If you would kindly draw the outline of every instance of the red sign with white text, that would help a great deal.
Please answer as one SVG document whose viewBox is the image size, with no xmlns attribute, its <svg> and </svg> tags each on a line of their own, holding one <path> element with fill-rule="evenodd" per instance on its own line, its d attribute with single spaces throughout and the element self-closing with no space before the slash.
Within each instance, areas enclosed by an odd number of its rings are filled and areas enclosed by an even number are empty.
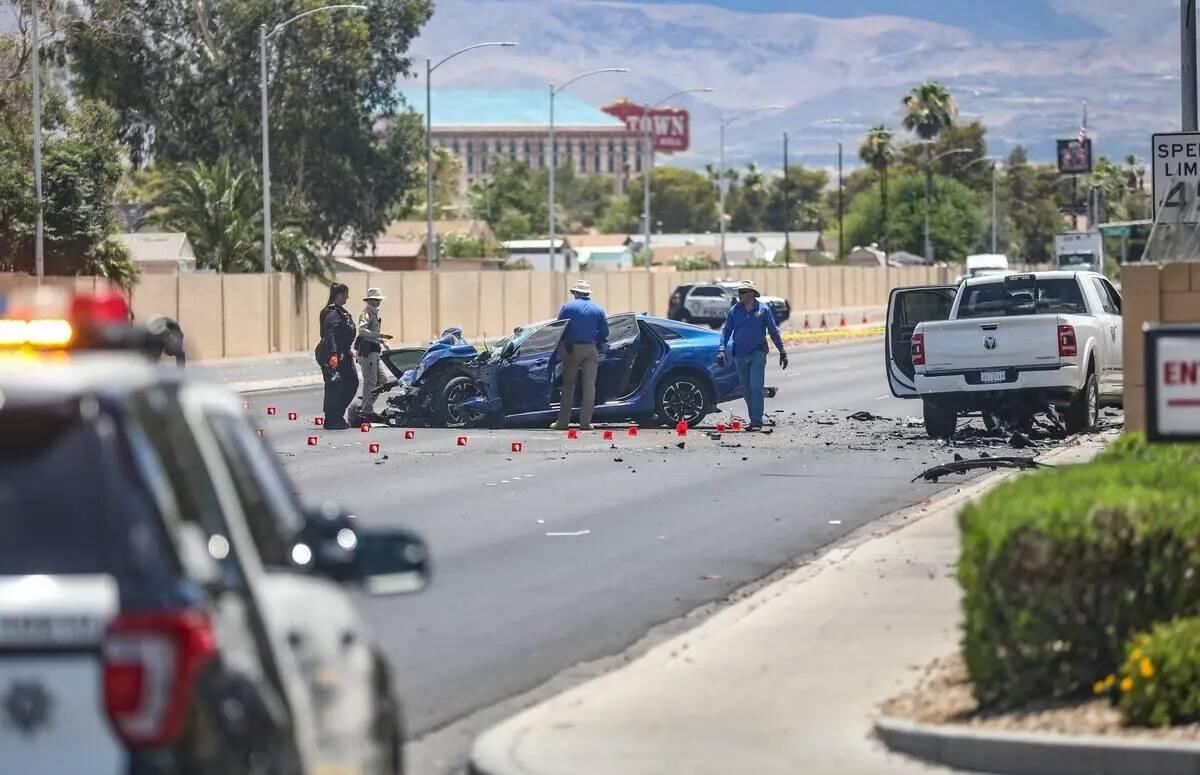
<svg viewBox="0 0 1200 775">
<path fill-rule="evenodd" d="M 690 145 L 690 114 L 682 109 L 664 108 L 652 110 L 647 118 L 645 107 L 624 100 L 602 107 L 605 112 L 623 121 L 630 132 L 644 133 L 649 122 L 653 148 L 659 152 L 672 153 L 686 151 Z"/>
</svg>

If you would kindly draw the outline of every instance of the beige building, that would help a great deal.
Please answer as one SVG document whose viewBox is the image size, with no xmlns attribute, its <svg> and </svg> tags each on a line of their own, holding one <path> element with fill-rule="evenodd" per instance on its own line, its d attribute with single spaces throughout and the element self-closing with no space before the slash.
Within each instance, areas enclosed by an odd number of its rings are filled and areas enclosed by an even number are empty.
<svg viewBox="0 0 1200 775">
<path fill-rule="evenodd" d="M 549 128 L 549 98 L 544 90 L 435 90 L 432 95 L 432 135 L 435 143 L 454 152 L 462 163 L 460 183 L 464 187 L 489 178 L 496 161 L 504 159 L 524 162 L 535 168 L 546 168 L 550 159 Z M 569 165 L 579 174 L 608 176 L 619 190 L 624 190 L 630 177 L 641 173 L 642 165 L 638 134 L 627 131 L 626 123 L 564 91 L 555 98 L 555 136 L 559 166 Z M 405 93 L 406 102 L 424 116 L 424 92 Z"/>
<path fill-rule="evenodd" d="M 171 274 L 193 272 L 196 268 L 196 259 L 193 247 L 186 234 L 165 232 L 140 232 L 114 235 L 114 239 L 128 249 L 134 263 L 142 273 L 155 274 Z"/>
</svg>

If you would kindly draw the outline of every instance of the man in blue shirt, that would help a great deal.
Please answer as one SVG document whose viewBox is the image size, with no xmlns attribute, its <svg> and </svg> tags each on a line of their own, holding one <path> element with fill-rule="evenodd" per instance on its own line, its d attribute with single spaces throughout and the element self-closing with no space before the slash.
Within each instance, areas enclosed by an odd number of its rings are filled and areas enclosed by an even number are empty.
<svg viewBox="0 0 1200 775">
<path fill-rule="evenodd" d="M 761 431 L 763 427 L 765 372 L 768 334 L 779 352 L 780 366 L 786 370 L 788 361 L 780 332 L 770 307 L 757 299 L 761 295 L 752 281 L 743 281 L 738 287 L 739 302 L 731 307 L 726 317 L 718 353 L 718 364 L 723 367 L 726 362 L 726 350 L 732 338 L 732 354 L 737 370 L 740 386 L 747 404 L 750 423 L 748 431 Z"/>
<path fill-rule="evenodd" d="M 590 299 L 591 287 L 586 281 L 580 281 L 571 289 L 574 299 L 563 305 L 557 319 L 569 321 L 561 339 L 560 353 L 563 363 L 563 375 L 562 398 L 558 420 L 552 428 L 558 430 L 567 430 L 570 422 L 577 376 L 582 372 L 582 394 L 580 408 L 580 430 L 590 430 L 594 406 L 599 350 L 610 335 L 605 310 Z"/>
</svg>

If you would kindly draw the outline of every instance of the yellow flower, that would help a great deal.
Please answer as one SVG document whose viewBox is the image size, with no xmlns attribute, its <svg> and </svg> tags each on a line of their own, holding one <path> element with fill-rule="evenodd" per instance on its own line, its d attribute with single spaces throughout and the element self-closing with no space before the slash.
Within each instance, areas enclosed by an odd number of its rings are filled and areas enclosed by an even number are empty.
<svg viewBox="0 0 1200 775">
<path fill-rule="evenodd" d="M 1094 694 L 1099 695 L 1104 693 L 1107 687 L 1106 682 L 1102 680 L 1094 683 L 1093 688 Z"/>
<path fill-rule="evenodd" d="M 1141 633 L 1136 639 L 1139 644 L 1143 646 L 1147 644 L 1150 640 L 1150 636 L 1145 633 Z"/>
<path fill-rule="evenodd" d="M 1116 679 L 1114 674 L 1109 674 L 1104 680 L 1106 687 L 1110 687 L 1114 685 Z"/>
<path fill-rule="evenodd" d="M 1139 667 L 1141 676 L 1148 679 L 1154 676 L 1154 669 L 1150 659 L 1144 657 L 1140 662 Z"/>
<path fill-rule="evenodd" d="M 1130 661 L 1136 661 L 1142 659 L 1142 652 L 1140 648 L 1135 648 L 1130 654 Z"/>
<path fill-rule="evenodd" d="M 1127 676 L 1121 680 L 1120 685 L 1120 690 L 1125 693 L 1131 691 L 1134 685 L 1134 682 L 1132 677 Z"/>
</svg>

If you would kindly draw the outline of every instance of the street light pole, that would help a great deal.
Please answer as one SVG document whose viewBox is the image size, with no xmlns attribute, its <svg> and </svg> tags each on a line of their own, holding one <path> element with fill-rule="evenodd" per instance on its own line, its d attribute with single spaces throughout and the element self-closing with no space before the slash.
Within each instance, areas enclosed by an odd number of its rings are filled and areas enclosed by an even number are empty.
<svg viewBox="0 0 1200 775">
<path fill-rule="evenodd" d="M 992 167 L 992 218 L 991 241 L 991 252 L 994 256 L 998 251 L 998 219 L 997 196 L 997 177 L 998 163 L 993 160 Z"/>
<path fill-rule="evenodd" d="M 298 14 L 278 24 L 268 33 L 266 23 L 260 24 L 260 78 L 263 170 L 262 174 L 263 214 L 263 274 L 270 274 L 272 267 L 272 235 L 271 216 L 269 132 L 267 43 L 278 35 L 288 26 L 301 19 L 315 14 L 340 10 L 368 10 L 366 6 L 357 4 L 337 4 L 317 8 Z"/>
<path fill-rule="evenodd" d="M 582 73 L 557 86 L 553 83 L 549 84 L 549 116 L 550 162 L 548 194 L 549 198 L 548 216 L 549 224 L 549 241 L 550 271 L 555 271 L 556 251 L 556 223 L 555 190 L 557 159 L 557 150 L 555 140 L 555 99 L 558 93 L 582 79 L 605 73 L 630 73 L 629 68 L 619 67 L 605 67 Z M 567 280 L 567 259 L 565 255 L 561 276 L 561 296 L 565 298 L 567 294 L 566 284 Z"/>
<path fill-rule="evenodd" d="M 431 59 L 426 58 L 426 107 L 425 111 L 426 147 L 426 210 L 427 222 L 426 261 L 431 271 L 437 273 L 440 269 L 440 252 L 434 228 L 434 167 L 432 133 L 432 114 L 431 101 L 433 72 L 448 61 L 462 54 L 476 49 L 492 47 L 516 47 L 517 43 L 509 41 L 475 43 L 455 51 L 434 64 Z"/>
<path fill-rule="evenodd" d="M 777 105 L 768 105 L 745 110 L 721 121 L 720 128 L 719 172 L 718 176 L 720 233 L 720 253 L 721 265 L 723 269 L 728 269 L 729 265 L 726 250 L 726 216 L 725 209 L 727 182 L 725 178 L 725 142 L 726 128 L 743 117 L 760 112 L 784 110 L 783 106 Z"/>
<path fill-rule="evenodd" d="M 784 131 L 783 136 L 783 179 L 785 212 L 784 217 L 785 235 L 784 258 L 786 267 L 790 268 L 791 249 L 790 244 L 790 233 L 792 229 L 792 211 L 790 194 L 789 159 L 788 132 Z"/>
<path fill-rule="evenodd" d="M 44 277 L 44 216 L 42 158 L 42 104 L 40 74 L 40 39 L 38 0 L 32 0 L 32 13 L 31 32 L 32 36 L 31 69 L 33 96 L 33 140 L 35 191 L 37 205 L 35 235 L 35 273 L 38 286 L 42 284 Z"/>
<path fill-rule="evenodd" d="M 932 262 L 934 258 L 930 227 L 932 191 L 932 174 L 933 164 L 942 158 L 961 153 L 971 153 L 973 149 L 965 148 L 955 148 L 932 157 L 933 140 L 922 142 L 927 148 L 927 154 L 930 158 L 926 161 L 924 224 L 925 260 Z"/>
<path fill-rule="evenodd" d="M 1181 86 L 1182 108 L 1182 129 L 1186 132 L 1198 131 L 1197 100 L 1197 22 L 1196 0 L 1180 0 L 1181 24 Z"/>
<path fill-rule="evenodd" d="M 674 93 L 645 108 L 642 119 L 643 139 L 643 180 L 644 243 L 647 274 L 652 273 L 651 227 L 651 176 L 654 166 L 654 150 L 652 142 L 652 123 L 651 112 L 673 99 L 692 93 L 711 93 L 715 89 L 707 87 L 682 90 Z"/>
<path fill-rule="evenodd" d="M 839 248 L 838 263 L 845 257 L 844 242 L 844 188 L 843 165 L 843 144 L 839 139 L 838 146 L 838 221 L 839 225 L 838 240 Z"/>
</svg>

